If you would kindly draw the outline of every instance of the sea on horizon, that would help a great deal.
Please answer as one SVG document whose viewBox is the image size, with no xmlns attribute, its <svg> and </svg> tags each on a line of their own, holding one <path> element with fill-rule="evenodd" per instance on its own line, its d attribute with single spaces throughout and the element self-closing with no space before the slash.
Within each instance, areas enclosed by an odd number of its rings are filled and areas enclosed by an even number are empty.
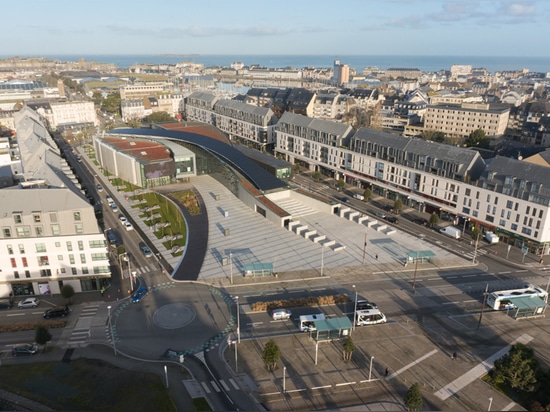
<svg viewBox="0 0 550 412">
<path fill-rule="evenodd" d="M 495 56 L 429 56 L 407 55 L 286 55 L 216 55 L 182 54 L 139 55 L 105 54 L 98 55 L 84 54 L 80 55 L 72 54 L 51 55 L 19 57 L 43 57 L 68 61 L 75 61 L 82 60 L 114 64 L 121 68 L 127 68 L 136 64 L 174 64 L 187 61 L 203 64 L 207 67 L 220 66 L 228 67 L 234 62 L 242 62 L 245 66 L 258 65 L 268 68 L 280 68 L 291 67 L 299 69 L 305 67 L 327 68 L 333 66 L 335 60 L 339 60 L 341 64 L 346 64 L 360 73 L 366 67 L 377 67 L 381 69 L 396 68 L 414 68 L 426 72 L 436 72 L 442 70 L 449 70 L 452 65 L 471 65 L 475 68 L 485 68 L 490 72 L 528 69 L 532 72 L 550 73 L 550 57 L 517 57 Z M 2 59 L 14 56 L 0 56 Z"/>
</svg>

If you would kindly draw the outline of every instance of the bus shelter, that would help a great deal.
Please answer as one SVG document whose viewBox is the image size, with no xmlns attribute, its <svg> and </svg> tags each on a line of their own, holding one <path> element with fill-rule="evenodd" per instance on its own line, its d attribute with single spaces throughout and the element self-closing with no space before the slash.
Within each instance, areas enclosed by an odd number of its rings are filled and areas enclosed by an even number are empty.
<svg viewBox="0 0 550 412">
<path fill-rule="evenodd" d="M 317 365 L 318 353 L 318 348 L 319 342 L 324 342 L 349 336 L 353 328 L 352 324 L 348 317 L 343 317 L 341 318 L 332 318 L 314 321 L 315 330 L 309 331 L 309 337 L 315 341 L 315 365 Z"/>
<path fill-rule="evenodd" d="M 274 274 L 273 267 L 273 263 L 256 263 L 252 264 L 245 264 L 243 268 L 244 276 L 270 276 Z"/>
<path fill-rule="evenodd" d="M 417 263 L 432 262 L 435 256 L 434 252 L 433 252 L 429 250 L 424 250 L 426 251 L 407 251 L 407 263 L 411 262 L 412 263 Z"/>
<path fill-rule="evenodd" d="M 513 297 L 507 298 L 514 307 L 506 310 L 508 316 L 512 317 L 516 320 L 532 318 L 541 317 L 545 316 L 545 312 L 548 305 L 544 300 L 537 296 L 527 297 Z"/>
</svg>

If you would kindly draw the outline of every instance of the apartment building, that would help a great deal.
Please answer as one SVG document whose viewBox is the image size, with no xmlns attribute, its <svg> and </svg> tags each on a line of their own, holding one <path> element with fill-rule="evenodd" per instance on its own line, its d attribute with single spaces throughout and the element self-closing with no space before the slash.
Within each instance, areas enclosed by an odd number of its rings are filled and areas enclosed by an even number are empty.
<svg viewBox="0 0 550 412">
<path fill-rule="evenodd" d="M 275 141 L 274 129 L 278 120 L 271 109 L 264 107 L 256 107 L 236 100 L 220 99 L 214 105 L 214 125 L 228 135 L 231 140 L 236 139 L 242 139 L 247 142 L 252 144 L 256 149 L 261 150 L 274 145 Z"/>
<path fill-rule="evenodd" d="M 550 174 L 547 167 L 497 156 L 488 166 L 478 152 L 473 150 L 416 139 L 412 139 L 364 128 L 353 134 L 330 134 L 331 122 L 323 120 L 322 128 L 313 126 L 317 120 L 285 112 L 276 129 L 277 140 L 276 151 L 292 163 L 300 162 L 310 168 L 333 176 L 337 179 L 344 178 L 348 183 L 362 187 L 371 187 L 374 193 L 394 199 L 400 198 L 405 205 L 430 213 L 446 212 L 455 216 L 455 222 L 464 228 L 474 226 L 494 231 L 505 241 L 518 246 L 526 246 L 532 253 L 549 254 L 550 242 L 550 220 L 549 216 L 550 194 Z"/>
<path fill-rule="evenodd" d="M 74 126 L 80 127 L 85 126 L 95 127 L 99 125 L 99 121 L 97 115 L 93 102 L 85 101 L 68 101 L 53 99 L 36 99 L 25 101 L 25 104 L 45 118 L 51 130 L 56 130 L 60 128 Z"/>
<path fill-rule="evenodd" d="M 131 100 L 144 98 L 150 96 L 154 96 L 171 90 L 171 84 L 164 82 L 159 82 L 154 84 L 127 85 L 124 86 L 119 89 L 121 98 L 123 100 Z"/>
<path fill-rule="evenodd" d="M 218 99 L 218 97 L 211 93 L 205 92 L 194 92 L 186 98 L 185 111 L 187 121 L 196 121 L 213 125 L 215 121 L 213 113 L 214 113 L 214 105 Z"/>
<path fill-rule="evenodd" d="M 97 222 L 94 209 L 87 201 L 75 176 L 51 137 L 40 116 L 26 106 L 16 117 L 17 141 L 21 160 L 17 175 L 17 185 L 0 190 L 0 268 L 0 297 L 7 296 L 11 293 L 16 296 L 59 294 L 62 285 L 70 284 L 76 292 L 98 290 L 108 282 L 111 275 L 107 245 L 104 235 Z"/>
<path fill-rule="evenodd" d="M 424 118 L 424 126 L 426 130 L 435 130 L 443 132 L 447 136 L 453 138 L 464 138 L 470 135 L 474 131 L 478 129 L 483 129 L 488 136 L 500 136 L 504 134 L 508 123 L 510 108 L 502 106 L 487 104 L 463 103 L 460 105 L 428 105 Z"/>
<path fill-rule="evenodd" d="M 337 85 L 341 85 L 349 82 L 350 74 L 350 70 L 348 65 L 340 63 L 339 59 L 334 61 L 333 70 L 333 82 Z"/>
<path fill-rule="evenodd" d="M 334 93 L 320 93 L 315 96 L 313 104 L 312 117 L 316 118 L 337 120 L 342 118 L 343 115 L 348 111 L 351 106 L 355 105 L 355 101 L 351 96 Z"/>
<path fill-rule="evenodd" d="M 145 107 L 142 99 L 136 99 L 134 100 L 123 100 L 121 103 L 121 116 L 123 122 L 127 122 L 135 120 L 139 120 L 143 119 L 146 115 L 145 114 Z"/>
</svg>

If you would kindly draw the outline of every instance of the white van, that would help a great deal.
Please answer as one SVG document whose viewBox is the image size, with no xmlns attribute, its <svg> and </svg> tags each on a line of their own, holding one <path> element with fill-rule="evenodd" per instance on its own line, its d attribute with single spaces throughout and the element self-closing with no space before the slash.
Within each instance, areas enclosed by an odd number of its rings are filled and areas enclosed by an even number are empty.
<svg viewBox="0 0 550 412">
<path fill-rule="evenodd" d="M 301 315 L 299 318 L 299 327 L 301 332 L 314 331 L 316 330 L 315 323 L 313 323 L 317 320 L 324 320 L 325 318 L 324 314 L 318 313 L 320 314 L 305 315 Z"/>
<path fill-rule="evenodd" d="M 493 232 L 488 231 L 486 232 L 485 233 L 485 238 L 488 242 L 490 244 L 495 244 L 499 242 L 499 237 Z"/>
<path fill-rule="evenodd" d="M 353 197 L 357 199 L 362 201 L 364 200 L 364 196 L 360 194 L 354 194 Z"/>
<path fill-rule="evenodd" d="M 114 202 L 113 198 L 111 196 L 107 196 L 106 199 L 107 202 L 110 207 Z"/>
<path fill-rule="evenodd" d="M 448 226 L 440 229 L 439 231 L 444 234 L 455 239 L 459 239 L 461 236 L 461 230 L 455 227 L 449 226 Z"/>
<path fill-rule="evenodd" d="M 378 309 L 370 309 L 366 310 L 358 310 L 356 313 L 356 325 L 359 326 L 378 324 L 385 323 L 387 322 L 385 315 Z"/>
</svg>

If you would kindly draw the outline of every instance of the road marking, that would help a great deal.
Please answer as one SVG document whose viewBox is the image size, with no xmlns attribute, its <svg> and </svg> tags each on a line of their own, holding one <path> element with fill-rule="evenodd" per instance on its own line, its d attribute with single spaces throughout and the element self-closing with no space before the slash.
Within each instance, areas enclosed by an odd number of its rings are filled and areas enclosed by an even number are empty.
<svg viewBox="0 0 550 412">
<path fill-rule="evenodd" d="M 210 394 L 211 392 L 206 383 L 205 382 L 201 382 L 201 384 L 206 393 Z"/>
<path fill-rule="evenodd" d="M 450 383 L 433 394 L 442 400 L 445 400 L 458 392 L 475 380 L 489 372 L 494 366 L 495 360 L 499 359 L 507 353 L 508 353 L 512 346 L 518 343 L 528 344 L 534 338 L 526 334 L 523 334 L 511 343 L 494 354 Z"/>
<path fill-rule="evenodd" d="M 407 365 L 393 373 L 390 376 L 386 377 L 386 381 L 392 379 L 400 374 L 424 360 L 438 352 L 438 351 L 439 350 L 435 349 L 421 357 L 413 362 Z"/>
<path fill-rule="evenodd" d="M 218 385 L 217 385 L 215 381 L 210 381 L 211 384 L 216 392 L 221 392 L 221 390 Z"/>
<path fill-rule="evenodd" d="M 514 402 L 510 402 L 509 404 L 505 406 L 502 410 L 504 411 L 508 411 L 512 409 L 514 406 L 515 408 L 516 403 Z"/>
<path fill-rule="evenodd" d="M 89 335 L 89 330 L 85 330 L 87 331 L 74 331 L 73 330 L 72 335 L 82 335 L 84 334 Z"/>
<path fill-rule="evenodd" d="M 343 383 L 335 384 L 336 387 L 349 385 L 356 384 L 356 382 L 354 381 L 352 382 L 347 382 Z"/>
<path fill-rule="evenodd" d="M 467 300 L 462 303 L 465 303 L 478 302 L 478 300 L 474 299 L 470 300 Z"/>
<path fill-rule="evenodd" d="M 289 393 L 298 392 L 306 391 L 308 389 L 297 389 L 295 390 L 288 390 L 285 392 Z"/>
<path fill-rule="evenodd" d="M 18 313 L 14 314 L 10 314 L 6 315 L 7 317 L 18 316 L 22 316 L 26 314 L 23 313 Z"/>
<path fill-rule="evenodd" d="M 452 305 L 460 303 L 458 302 L 460 301 L 456 301 L 452 302 L 445 302 L 441 304 L 443 305 Z"/>
<path fill-rule="evenodd" d="M 312 387 L 311 390 L 315 390 L 320 389 L 329 388 L 333 386 L 331 385 L 326 385 L 322 386 Z"/>
<path fill-rule="evenodd" d="M 466 278 L 479 276 L 475 274 L 473 275 L 465 275 L 462 277 Z"/>
<path fill-rule="evenodd" d="M 239 390 L 240 388 L 235 381 L 231 378 L 229 380 L 230 382 L 236 390 Z"/>
<path fill-rule="evenodd" d="M 220 382 L 226 391 L 230 391 L 230 387 L 222 380 L 220 380 Z"/>
<path fill-rule="evenodd" d="M 516 270 L 516 273 L 521 273 L 528 272 L 528 270 Z"/>
<path fill-rule="evenodd" d="M 449 276 L 445 278 L 449 279 L 454 279 L 458 277 L 459 276 Z"/>
<path fill-rule="evenodd" d="M 505 271 L 503 272 L 499 272 L 499 274 L 509 274 L 513 272 L 510 271 Z"/>
</svg>

